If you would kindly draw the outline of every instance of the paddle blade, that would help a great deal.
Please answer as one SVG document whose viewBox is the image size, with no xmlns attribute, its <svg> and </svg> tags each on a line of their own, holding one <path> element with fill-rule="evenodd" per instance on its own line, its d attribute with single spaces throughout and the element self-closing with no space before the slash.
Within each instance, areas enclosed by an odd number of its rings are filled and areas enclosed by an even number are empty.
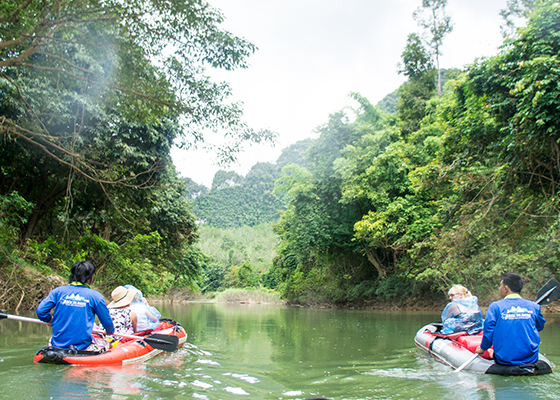
<svg viewBox="0 0 560 400">
<path fill-rule="evenodd" d="M 164 350 L 162 351 L 171 352 L 177 350 L 179 341 L 179 337 L 172 335 L 157 334 L 153 334 L 142 339 L 148 344 L 155 349 Z"/>
<path fill-rule="evenodd" d="M 548 305 L 560 297 L 560 283 L 556 279 L 552 278 L 539 290 L 537 294 L 537 298 L 536 302 L 542 305 Z"/>
</svg>

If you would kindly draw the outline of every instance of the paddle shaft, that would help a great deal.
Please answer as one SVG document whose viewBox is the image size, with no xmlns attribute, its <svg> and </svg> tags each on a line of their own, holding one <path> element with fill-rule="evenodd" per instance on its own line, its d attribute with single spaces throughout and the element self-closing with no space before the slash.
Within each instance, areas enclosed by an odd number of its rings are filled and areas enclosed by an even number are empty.
<svg viewBox="0 0 560 400">
<path fill-rule="evenodd" d="M 124 337 L 134 339 L 143 339 L 143 337 L 134 335 L 124 334 L 119 333 L 119 334 L 114 333 L 107 336 L 113 336 Z M 93 333 L 103 335 L 107 335 L 105 331 L 100 331 L 94 330 Z"/>
<path fill-rule="evenodd" d="M 473 362 L 480 354 L 476 353 L 472 356 L 460 366 L 453 372 L 456 373 L 457 373 L 461 371 Z"/>
<path fill-rule="evenodd" d="M 172 352 L 178 349 L 178 337 L 173 335 L 153 334 L 145 337 L 125 334 L 118 334 L 117 336 L 125 337 L 140 340 L 145 342 L 155 349 Z M 52 325 L 38 319 L 14 315 L 4 313 L 0 311 L 0 319 L 8 319 L 47 325 Z M 100 331 L 94 331 L 94 333 L 100 333 L 104 334 L 106 332 Z"/>
<path fill-rule="evenodd" d="M 4 318 L 26 322 L 38 323 L 41 324 L 48 325 L 50 326 L 51 324 L 40 320 L 35 318 L 25 317 L 21 316 L 2 313 L 0 313 L 0 319 Z M 136 339 L 142 339 L 142 337 L 133 335 L 121 334 L 118 335 L 118 336 Z M 94 331 L 94 333 L 102 334 L 106 334 L 105 333 L 104 331 Z"/>
<path fill-rule="evenodd" d="M 153 333 L 147 336 L 140 336 L 124 334 L 117 333 L 110 336 L 117 337 L 124 337 L 133 339 L 143 341 L 155 349 L 171 352 L 177 350 L 179 342 L 178 336 L 173 335 Z M 106 334 L 102 331 L 94 331 L 94 333 L 101 334 Z"/>
<path fill-rule="evenodd" d="M 30 322 L 42 324 L 47 325 L 51 325 L 50 323 L 44 322 L 38 319 L 20 316 L 16 315 L 12 315 L 3 313 L 0 313 L 0 319 L 6 318 L 8 319 L 21 321 L 26 322 Z"/>
</svg>

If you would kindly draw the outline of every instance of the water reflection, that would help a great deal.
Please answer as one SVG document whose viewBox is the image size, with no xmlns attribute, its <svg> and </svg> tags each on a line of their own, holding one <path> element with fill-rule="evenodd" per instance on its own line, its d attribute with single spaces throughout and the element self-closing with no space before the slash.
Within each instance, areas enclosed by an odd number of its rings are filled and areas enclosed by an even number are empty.
<svg viewBox="0 0 560 400">
<path fill-rule="evenodd" d="M 58 369 L 59 371 L 52 373 L 43 375 L 44 379 L 43 385 L 46 387 L 49 398 L 58 399 L 104 399 L 110 397 L 117 398 L 122 396 L 126 398 L 130 396 L 138 395 L 149 388 L 141 383 L 146 375 L 146 365 L 142 364 L 134 364 L 136 365 L 116 366 L 82 367 L 36 366 L 40 368 Z M 57 375 L 61 374 L 59 379 L 52 379 Z"/>
<path fill-rule="evenodd" d="M 34 365 L 31 360 L 36 350 L 43 346 L 49 334 L 48 327 L 0 324 L 0 398 L 13 398 L 13 390 L 21 387 L 19 399 L 146 399 L 302 399 L 316 395 L 336 399 L 371 399 L 410 398 L 421 399 L 448 398 L 475 399 L 555 399 L 560 389 L 558 375 L 507 378 L 469 373 L 454 374 L 450 368 L 437 362 L 415 348 L 412 338 L 419 327 L 438 318 L 438 314 L 335 310 L 315 310 L 275 306 L 204 304 L 168 305 L 158 305 L 164 315 L 174 318 L 184 325 L 189 335 L 189 343 L 176 352 L 163 354 L 145 363 L 114 367 L 78 367 Z M 560 327 L 559 319 L 549 317 L 541 348 L 554 363 L 560 362 L 557 340 Z"/>
</svg>

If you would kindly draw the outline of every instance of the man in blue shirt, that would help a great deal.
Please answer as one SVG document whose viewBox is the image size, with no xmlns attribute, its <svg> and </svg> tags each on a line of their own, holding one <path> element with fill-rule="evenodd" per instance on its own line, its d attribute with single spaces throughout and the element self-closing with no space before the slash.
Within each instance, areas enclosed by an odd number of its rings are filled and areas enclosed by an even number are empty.
<svg viewBox="0 0 560 400">
<path fill-rule="evenodd" d="M 540 305 L 532 301 L 521 298 L 520 293 L 523 287 L 523 281 L 520 275 L 510 273 L 505 273 L 502 278 L 499 289 L 502 300 L 491 303 L 489 307 L 484 321 L 483 338 L 481 345 L 475 351 L 480 354 L 493 346 L 495 363 L 502 365 L 522 365 L 533 364 L 538 362 L 540 337 L 539 333 L 544 327 L 546 321 L 541 313 Z"/>
<path fill-rule="evenodd" d="M 52 322 L 52 336 L 50 344 L 55 347 L 67 349 L 72 346 L 78 350 L 92 349 L 96 346 L 92 344 L 92 333 L 96 315 L 108 334 L 113 333 L 113 324 L 104 297 L 98 292 L 89 287 L 94 278 L 95 266 L 89 261 L 80 261 L 73 264 L 69 280 L 71 284 L 53 289 L 49 294 L 38 306 L 36 312 L 39 319 L 45 322 Z M 54 312 L 51 316 L 51 311 L 54 307 Z"/>
</svg>

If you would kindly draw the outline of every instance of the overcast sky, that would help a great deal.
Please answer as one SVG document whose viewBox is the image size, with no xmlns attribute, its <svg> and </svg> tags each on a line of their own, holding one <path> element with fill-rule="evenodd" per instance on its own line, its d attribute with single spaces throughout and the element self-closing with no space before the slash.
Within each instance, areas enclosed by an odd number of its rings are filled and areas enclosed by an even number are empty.
<svg viewBox="0 0 560 400">
<path fill-rule="evenodd" d="M 396 71 L 408 34 L 420 31 L 411 14 L 420 5 L 422 0 L 209 0 L 210 4 L 222 10 L 226 18 L 223 28 L 252 42 L 259 48 L 249 59 L 249 69 L 214 75 L 219 79 L 229 82 L 233 90 L 233 100 L 244 102 L 245 120 L 255 129 L 269 129 L 279 133 L 277 145 L 247 145 L 237 164 L 228 167 L 244 176 L 256 162 L 275 162 L 284 147 L 309 137 L 317 137 L 316 128 L 326 123 L 330 114 L 356 104 L 348 98 L 349 92 L 358 92 L 375 104 L 405 81 Z M 502 41 L 500 30 L 501 18 L 498 13 L 507 5 L 507 0 L 448 0 L 447 12 L 452 18 L 454 29 L 445 39 L 440 60 L 442 68 L 461 68 L 473 62 L 476 58 L 495 54 Z M 214 155 L 203 151 L 185 151 L 174 149 L 171 155 L 180 174 L 208 187 L 219 167 L 215 165 Z"/>
</svg>

